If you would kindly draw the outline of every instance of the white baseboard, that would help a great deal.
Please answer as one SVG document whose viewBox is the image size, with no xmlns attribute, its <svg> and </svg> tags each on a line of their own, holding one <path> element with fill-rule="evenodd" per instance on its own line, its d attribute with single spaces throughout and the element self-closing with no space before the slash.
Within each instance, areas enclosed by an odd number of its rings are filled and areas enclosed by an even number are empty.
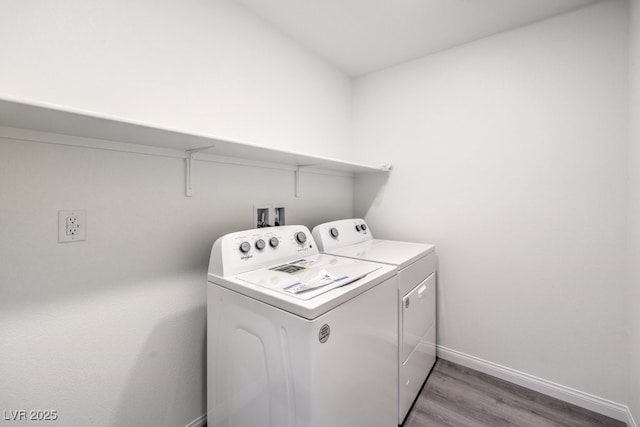
<svg viewBox="0 0 640 427">
<path fill-rule="evenodd" d="M 205 413 L 185 426 L 186 427 L 202 427 L 206 426 L 207 416 L 207 414 Z"/>
<path fill-rule="evenodd" d="M 544 394 L 610 417 L 627 423 L 628 427 L 638 427 L 627 405 L 621 404 L 571 388 L 485 360 L 445 347 L 438 345 L 437 350 L 438 357 L 458 364 L 493 376 Z"/>
</svg>

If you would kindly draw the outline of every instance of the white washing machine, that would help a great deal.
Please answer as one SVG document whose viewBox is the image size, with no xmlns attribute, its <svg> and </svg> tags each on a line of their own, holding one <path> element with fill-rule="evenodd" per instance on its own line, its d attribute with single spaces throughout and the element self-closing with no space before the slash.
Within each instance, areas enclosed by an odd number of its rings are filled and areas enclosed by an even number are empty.
<svg viewBox="0 0 640 427">
<path fill-rule="evenodd" d="M 209 426 L 242 427 L 270 426 L 277 427 L 377 426 L 388 427 L 396 424 L 397 373 L 397 308 L 395 302 L 398 278 L 394 267 L 382 264 L 320 254 L 308 229 L 303 226 L 284 226 L 248 230 L 224 235 L 213 244 L 209 266 L 207 300 L 207 405 Z"/>
<path fill-rule="evenodd" d="M 436 300 L 435 249 L 434 245 L 374 239 L 365 221 L 361 219 L 345 219 L 319 225 L 313 228 L 313 236 L 319 247 L 321 252 L 351 258 L 389 264 L 396 266 L 398 273 L 397 305 L 398 309 L 398 353 L 397 366 L 398 372 L 397 423 L 402 424 L 436 360 Z"/>
</svg>

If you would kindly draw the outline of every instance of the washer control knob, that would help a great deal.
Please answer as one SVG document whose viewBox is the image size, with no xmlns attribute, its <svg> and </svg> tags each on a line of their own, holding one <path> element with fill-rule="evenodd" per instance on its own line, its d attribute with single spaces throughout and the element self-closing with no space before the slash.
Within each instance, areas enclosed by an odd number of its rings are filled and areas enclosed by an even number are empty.
<svg viewBox="0 0 640 427">
<path fill-rule="evenodd" d="M 361 227 L 358 223 L 355 227 L 356 231 L 360 232 L 361 231 Z"/>
<path fill-rule="evenodd" d="M 244 253 L 248 253 L 250 251 L 251 247 L 250 243 L 246 241 L 245 241 L 241 243 L 239 248 L 240 252 Z"/>
<path fill-rule="evenodd" d="M 264 240 L 262 239 L 260 239 L 256 241 L 255 244 L 256 249 L 261 250 L 263 250 L 264 249 L 266 245 Z"/>
<path fill-rule="evenodd" d="M 277 237 L 271 237 L 269 240 L 269 244 L 272 248 L 276 248 L 279 244 L 279 241 Z"/>
<path fill-rule="evenodd" d="M 333 227 L 330 229 L 330 233 L 333 238 L 337 238 L 339 236 L 339 232 L 337 228 Z"/>
<path fill-rule="evenodd" d="M 296 241 L 300 244 L 302 244 L 306 242 L 307 238 L 306 234 L 303 232 L 297 232 L 295 235 L 295 237 Z"/>
<path fill-rule="evenodd" d="M 361 224 L 361 227 L 362 231 L 366 231 L 367 227 L 365 224 Z"/>
</svg>

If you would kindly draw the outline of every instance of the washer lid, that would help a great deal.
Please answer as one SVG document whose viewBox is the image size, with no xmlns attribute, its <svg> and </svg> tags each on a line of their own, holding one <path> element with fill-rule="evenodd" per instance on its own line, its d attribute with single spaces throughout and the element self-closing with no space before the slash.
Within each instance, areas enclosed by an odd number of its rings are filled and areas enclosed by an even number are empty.
<svg viewBox="0 0 640 427">
<path fill-rule="evenodd" d="M 369 241 L 346 247 L 331 250 L 331 254 L 347 257 L 382 263 L 396 265 L 400 269 L 404 268 L 418 259 L 435 250 L 435 246 L 428 244 L 374 239 Z"/>
<path fill-rule="evenodd" d="M 251 271 L 228 277 L 217 276 L 209 273 L 208 278 L 209 282 L 239 293 L 310 320 L 314 319 L 351 299 L 396 276 L 397 272 L 394 266 L 323 254 L 293 260 L 269 267 Z M 312 289 L 305 290 L 295 288 L 299 284 L 325 285 Z"/>
<path fill-rule="evenodd" d="M 254 285 L 266 288 L 302 300 L 308 300 L 336 288 L 347 285 L 365 277 L 370 273 L 379 269 L 380 265 L 358 262 L 357 260 L 347 259 L 342 260 L 334 257 L 311 257 L 304 258 L 262 269 L 240 274 L 236 278 Z"/>
</svg>

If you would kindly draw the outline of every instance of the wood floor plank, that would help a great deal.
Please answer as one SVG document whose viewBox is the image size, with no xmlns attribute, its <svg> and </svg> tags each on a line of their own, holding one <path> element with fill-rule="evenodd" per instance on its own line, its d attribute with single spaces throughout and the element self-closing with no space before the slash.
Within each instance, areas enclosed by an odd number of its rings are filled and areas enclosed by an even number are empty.
<svg viewBox="0 0 640 427">
<path fill-rule="evenodd" d="M 538 416 L 531 416 L 527 410 L 519 410 L 502 390 L 495 387 L 490 387 L 478 381 L 470 382 L 465 382 L 444 374 L 433 378 L 432 390 L 439 395 L 431 397 L 450 403 L 451 409 L 464 413 L 470 418 L 484 425 L 502 425 L 506 426 L 513 425 L 517 422 L 521 427 L 538 427 L 540 420 Z"/>
<path fill-rule="evenodd" d="M 482 384 L 477 387 L 486 387 L 486 391 L 496 393 L 496 397 L 514 408 L 519 408 L 525 411 L 532 411 L 541 416 L 566 426 L 600 425 L 601 415 L 574 405 L 570 405 L 565 402 L 508 382 L 450 362 L 443 361 L 449 369 L 445 370 L 448 375 L 456 375 L 469 376 L 478 378 Z"/>
<path fill-rule="evenodd" d="M 531 391 L 525 388 L 494 377 L 489 376 L 473 370 L 452 364 L 443 373 L 459 380 L 459 384 L 463 384 L 479 393 L 487 394 L 495 402 L 494 415 L 506 420 L 512 425 L 516 424 L 537 426 L 550 425 L 555 425 L 564 418 L 562 425 L 571 426 L 573 418 L 570 413 L 568 418 L 565 405 L 561 406 L 551 404 L 559 401 L 540 394 L 532 395 Z"/>
<path fill-rule="evenodd" d="M 439 358 L 415 404 L 404 423 L 404 427 L 499 427 L 506 426 L 529 427 L 598 427 L 624 427 L 625 423 L 579 407 L 491 376 Z"/>
</svg>

